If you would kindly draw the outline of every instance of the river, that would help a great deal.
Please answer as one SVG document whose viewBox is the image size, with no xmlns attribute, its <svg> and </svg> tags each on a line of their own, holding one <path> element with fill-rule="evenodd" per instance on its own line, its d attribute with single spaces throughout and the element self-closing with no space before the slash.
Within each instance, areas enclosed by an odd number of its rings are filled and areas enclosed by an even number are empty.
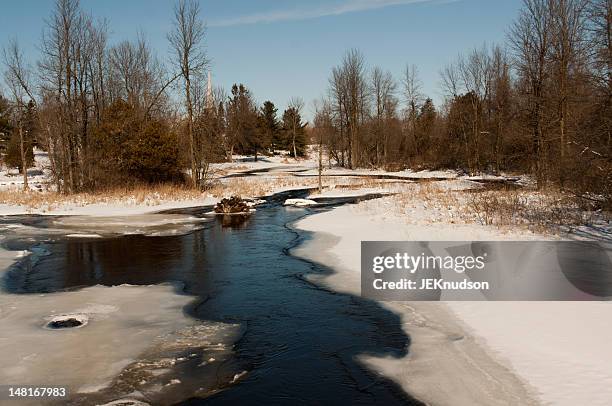
<svg viewBox="0 0 612 406">
<path fill-rule="evenodd" d="M 116 286 L 125 285 L 149 287 L 171 283 L 176 296 L 189 296 L 189 302 L 181 309 L 187 317 L 206 326 L 216 324 L 233 326 L 232 331 L 220 336 L 227 350 L 215 352 L 204 330 L 190 329 L 189 344 L 182 348 L 163 343 L 123 368 L 122 373 L 103 389 L 89 393 L 72 393 L 69 400 L 73 404 L 101 403 L 133 395 L 152 404 L 374 404 L 419 404 L 392 381 L 364 367 L 358 360 L 361 355 L 404 357 L 409 350 L 410 339 L 403 330 L 400 317 L 376 303 L 357 296 L 332 292 L 307 281 L 307 274 L 327 274 L 334 271 L 289 255 L 289 250 L 310 237 L 309 233 L 292 230 L 290 224 L 320 209 L 284 208 L 278 203 L 291 196 L 300 196 L 300 191 L 273 197 L 247 218 L 215 219 L 185 234 L 157 236 L 131 235 L 91 238 L 43 237 L 49 220 L 41 217 L 4 218 L 2 222 L 17 222 L 41 230 L 37 238 L 10 236 L 4 240 L 4 247 L 45 253 L 34 258 L 26 257 L 11 267 L 3 276 L 3 296 L 26 295 L 35 299 L 37 295 L 55 292 L 62 295 L 96 286 Z M 152 373 L 152 364 L 142 361 L 151 358 L 166 359 L 171 352 L 175 361 Z M 203 217 L 207 207 L 171 211 L 175 214 L 187 214 Z M 345 199 L 337 202 L 326 200 L 327 205 L 351 203 Z M 169 375 L 173 378 L 172 385 L 162 384 Z M 91 327 L 85 324 L 76 334 Z M 169 335 L 167 340 L 177 340 L 176 335 Z"/>
</svg>

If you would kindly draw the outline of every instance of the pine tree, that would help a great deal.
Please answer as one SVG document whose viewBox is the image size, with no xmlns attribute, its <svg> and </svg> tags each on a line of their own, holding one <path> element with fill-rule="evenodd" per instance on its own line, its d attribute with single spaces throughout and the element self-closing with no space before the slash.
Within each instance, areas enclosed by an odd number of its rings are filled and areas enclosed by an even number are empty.
<svg viewBox="0 0 612 406">
<path fill-rule="evenodd" d="M 6 153 L 12 129 L 10 124 L 9 115 L 9 104 L 7 100 L 0 94 L 0 150 L 2 153 Z"/>
<path fill-rule="evenodd" d="M 282 139 L 280 131 L 280 127 L 277 116 L 277 109 L 272 101 L 265 101 L 260 110 L 260 134 L 262 138 L 262 143 L 273 153 L 278 148 L 282 148 Z"/>
<path fill-rule="evenodd" d="M 109 106 L 99 126 L 94 127 L 92 135 L 93 159 L 97 162 L 98 168 L 94 177 L 95 186 L 106 186 L 133 181 L 152 183 L 171 181 L 181 179 L 181 166 L 177 136 L 162 119 L 150 119 L 143 122 L 140 118 L 136 109 L 128 103 L 119 99 Z"/>
<path fill-rule="evenodd" d="M 435 125 L 437 114 L 432 99 L 428 98 L 421 107 L 419 114 L 417 118 L 417 130 L 420 134 L 418 139 L 423 143 L 422 147 L 429 145 L 431 138 Z"/>
<path fill-rule="evenodd" d="M 21 121 L 20 125 L 13 126 L 8 142 L 4 161 L 7 166 L 11 168 L 18 168 L 20 173 L 23 173 L 22 150 L 22 141 L 24 153 L 26 170 L 34 165 L 34 154 L 33 150 L 36 142 L 36 131 L 35 106 L 33 102 L 29 102 L 21 116 L 16 119 Z"/>
<path fill-rule="evenodd" d="M 258 128 L 258 112 L 252 97 L 248 89 L 242 84 L 238 85 L 234 84 L 232 87 L 232 95 L 228 103 L 227 112 L 227 119 L 228 133 L 226 138 L 229 144 L 229 149 L 228 154 L 233 153 L 236 147 L 238 153 L 247 154 L 254 154 L 256 160 L 258 152 L 262 149 L 262 145 Z"/>
</svg>

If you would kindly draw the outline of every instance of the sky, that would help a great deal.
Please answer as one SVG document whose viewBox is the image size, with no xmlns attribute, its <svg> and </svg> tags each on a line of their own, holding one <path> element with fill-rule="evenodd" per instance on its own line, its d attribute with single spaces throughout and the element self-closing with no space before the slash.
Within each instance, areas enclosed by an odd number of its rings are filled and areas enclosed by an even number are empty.
<svg viewBox="0 0 612 406">
<path fill-rule="evenodd" d="M 233 83 L 243 83 L 250 89 L 258 102 L 272 100 L 282 112 L 291 97 L 301 96 L 306 103 L 306 117 L 311 116 L 313 100 L 326 95 L 331 68 L 339 64 L 347 49 L 356 48 L 363 53 L 368 67 L 379 66 L 400 79 L 406 64 L 417 65 L 425 94 L 439 104 L 442 99 L 439 74 L 441 68 L 455 59 L 457 55 L 481 46 L 505 41 L 509 26 L 516 16 L 522 0 L 223 0 L 200 0 L 203 19 L 207 26 L 206 49 L 210 59 L 214 85 L 229 89 Z M 173 0 L 81 0 L 82 9 L 97 17 L 109 20 L 111 44 L 126 39 L 134 39 L 141 31 L 164 61 L 170 56 L 166 36 L 171 29 Z M 32 64 L 38 60 L 38 46 L 47 18 L 53 7 L 53 0 L 6 1 L 0 9 L 0 46 L 5 46 L 9 38 L 16 38 Z"/>
</svg>

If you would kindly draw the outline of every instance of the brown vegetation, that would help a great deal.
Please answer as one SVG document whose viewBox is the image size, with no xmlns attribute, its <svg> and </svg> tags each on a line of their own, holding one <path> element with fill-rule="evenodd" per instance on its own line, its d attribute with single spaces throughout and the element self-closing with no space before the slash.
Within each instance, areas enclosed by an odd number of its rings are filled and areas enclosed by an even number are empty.
<svg viewBox="0 0 612 406">
<path fill-rule="evenodd" d="M 612 199 L 612 5 L 609 0 L 524 0 L 522 9 L 510 30 L 507 44 L 480 48 L 460 57 L 441 71 L 445 103 L 437 108 L 422 92 L 417 69 L 408 65 L 400 85 L 389 75 L 376 66 L 368 72 L 363 54 L 351 49 L 331 74 L 328 98 L 318 104 L 315 120 L 317 137 L 322 137 L 331 160 L 336 164 L 347 167 L 424 168 L 445 168 L 462 169 L 468 173 L 515 171 L 534 174 L 540 189 L 551 186 L 581 197 L 598 200 L 610 210 Z M 399 107 L 403 100 L 404 110 Z"/>
</svg>

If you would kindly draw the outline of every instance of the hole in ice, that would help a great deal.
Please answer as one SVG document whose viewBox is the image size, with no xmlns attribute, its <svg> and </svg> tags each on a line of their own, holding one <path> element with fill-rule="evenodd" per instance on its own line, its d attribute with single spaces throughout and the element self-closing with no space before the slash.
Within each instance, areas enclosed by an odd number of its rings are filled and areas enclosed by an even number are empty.
<svg viewBox="0 0 612 406">
<path fill-rule="evenodd" d="M 132 399 L 119 399 L 121 400 L 116 400 L 99 406 L 149 406 L 149 404 L 138 400 Z"/>
<path fill-rule="evenodd" d="M 50 329 L 59 329 L 74 328 L 81 327 L 87 324 L 88 318 L 84 315 L 63 315 L 54 317 L 47 323 L 46 327 Z"/>
</svg>

